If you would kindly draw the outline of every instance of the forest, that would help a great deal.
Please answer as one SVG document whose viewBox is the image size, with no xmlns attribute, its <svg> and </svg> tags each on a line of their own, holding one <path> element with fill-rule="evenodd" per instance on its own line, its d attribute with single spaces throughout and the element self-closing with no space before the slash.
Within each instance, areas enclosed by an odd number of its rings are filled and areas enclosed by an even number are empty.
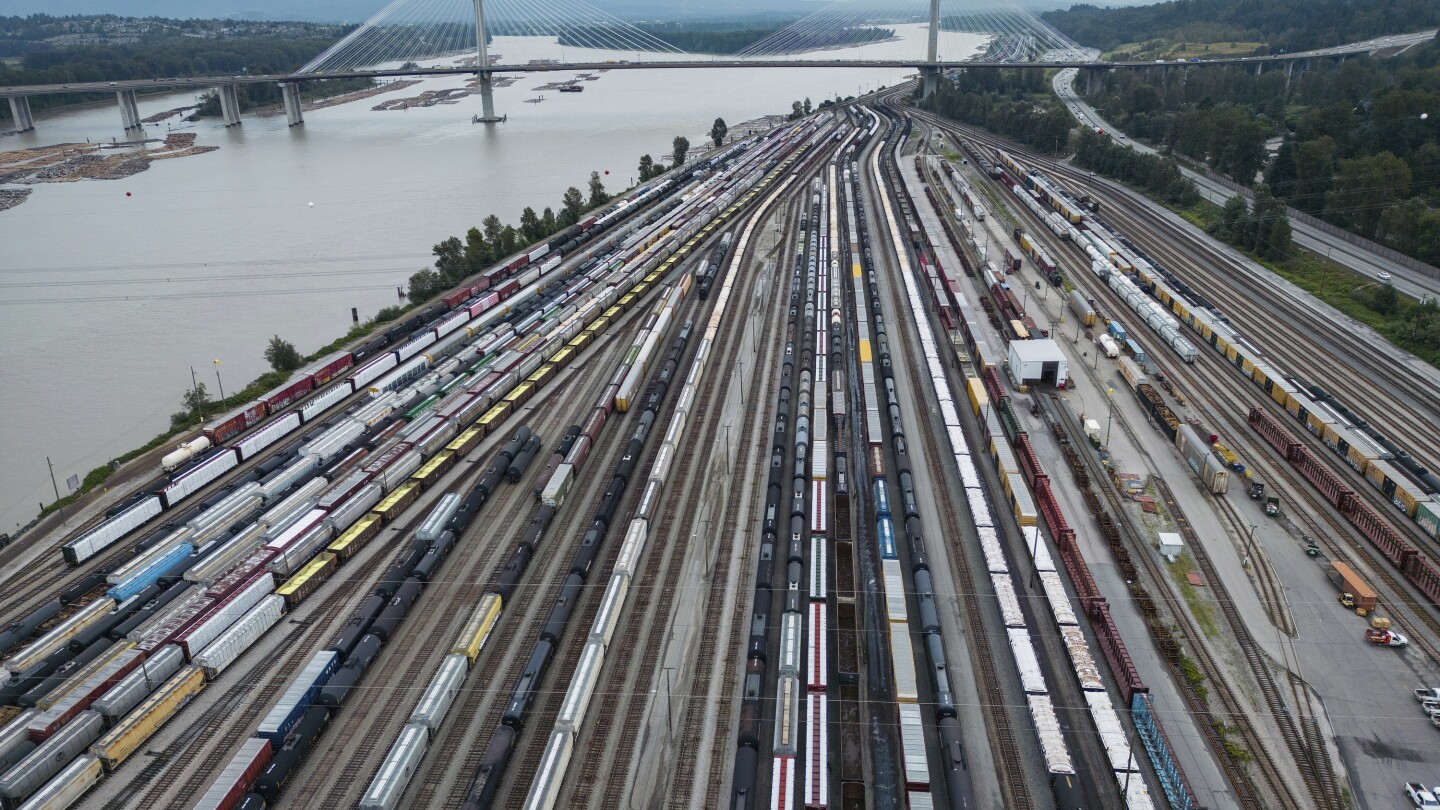
<svg viewBox="0 0 1440 810">
<path fill-rule="evenodd" d="M 336 41 L 345 31 L 339 27 L 289 23 L 228 23 L 219 30 L 201 24 L 221 21 L 181 21 L 114 18 L 35 18 L 0 17 L 0 44 L 19 55 L 0 62 L 0 85 L 60 84 L 168 77 L 280 73 L 296 70 Z M 111 93 L 32 96 L 31 109 L 36 111 L 96 100 L 114 99 Z M 9 120 L 9 105 L 0 105 L 0 120 Z M 267 91 L 256 89 L 255 93 L 262 97 Z"/>
<path fill-rule="evenodd" d="M 1440 4 L 1430 0 L 1195 0 L 1174 0 L 1158 4 L 1120 8 L 1100 8 L 1089 4 L 1043 13 L 1041 18 L 1080 43 L 1108 52 L 1123 44 L 1161 39 L 1173 42 L 1204 43 L 1248 42 L 1266 43 L 1268 52 L 1281 53 L 1314 49 L 1440 25 Z"/>
<path fill-rule="evenodd" d="M 1087 99 L 1123 132 L 1207 165 L 1243 183 L 1265 182 L 1276 197 L 1299 209 L 1429 263 L 1440 264 L 1440 78 L 1440 44 L 1431 41 L 1389 58 L 1350 58 L 1341 63 L 1318 60 L 1289 77 L 1279 69 L 1258 76 L 1246 69 L 1217 67 L 1107 73 L 1102 92 Z"/>
</svg>

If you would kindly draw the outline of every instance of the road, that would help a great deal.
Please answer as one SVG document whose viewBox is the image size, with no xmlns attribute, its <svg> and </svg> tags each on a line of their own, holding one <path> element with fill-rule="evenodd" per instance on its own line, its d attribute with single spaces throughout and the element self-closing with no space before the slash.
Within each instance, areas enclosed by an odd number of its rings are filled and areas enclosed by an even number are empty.
<svg viewBox="0 0 1440 810">
<path fill-rule="evenodd" d="M 1306 249 L 1322 255 L 1368 278 L 1382 278 L 1381 273 L 1390 273 L 1390 281 L 1397 291 L 1413 298 L 1440 297 L 1440 277 L 1430 277 L 1300 221 L 1292 216 L 1291 225 L 1294 242 Z M 1155 150 L 1121 132 L 1097 113 L 1075 90 L 1073 82 L 1079 71 L 1072 68 L 1059 71 L 1052 80 L 1055 91 L 1081 123 L 1091 128 L 1108 131 L 1117 142 L 1146 154 L 1158 154 Z M 1182 165 L 1180 169 L 1185 176 L 1193 180 L 1204 198 L 1222 206 L 1235 192 L 1223 185 Z M 1401 47 L 1411 43 L 1416 34 L 1405 37 L 1383 38 L 1397 40 L 1386 47 Z"/>
</svg>

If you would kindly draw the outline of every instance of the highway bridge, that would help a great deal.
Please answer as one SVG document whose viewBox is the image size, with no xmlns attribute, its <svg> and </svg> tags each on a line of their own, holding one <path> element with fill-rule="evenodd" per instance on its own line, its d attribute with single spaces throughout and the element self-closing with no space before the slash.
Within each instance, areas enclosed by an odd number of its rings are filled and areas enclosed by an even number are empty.
<svg viewBox="0 0 1440 810">
<path fill-rule="evenodd" d="M 299 90 L 301 82 L 361 78 L 435 77 L 462 74 L 479 76 L 482 80 L 483 121 L 500 120 L 494 116 L 490 77 L 505 74 L 614 70 L 782 69 L 801 68 L 846 69 L 911 68 L 927 76 L 926 89 L 933 87 L 933 79 L 944 71 L 1038 67 L 1079 69 L 1091 77 L 1104 70 L 1170 68 L 1197 65 L 1253 65 L 1258 73 L 1270 66 L 1290 71 L 1298 63 L 1317 58 L 1343 59 L 1348 56 L 1403 49 L 1436 37 L 1436 30 L 1389 36 L 1301 53 L 1227 57 L 1187 61 L 1101 61 L 1094 59 L 1066 59 L 1039 61 L 948 61 L 937 58 L 938 4 L 936 17 L 932 17 L 928 55 L 909 59 L 708 58 L 686 54 L 665 54 L 663 59 L 626 61 L 538 61 L 522 64 L 491 64 L 488 69 L 475 66 L 491 63 L 482 46 L 475 65 L 334 70 L 313 70 L 284 74 L 171 77 L 156 77 L 146 80 L 105 81 L 0 87 L 0 96 L 8 99 L 17 131 L 34 129 L 28 98 L 40 95 L 115 92 L 127 131 L 141 126 L 135 100 L 137 91 L 213 88 L 218 91 L 226 124 L 231 126 L 240 124 L 237 86 L 270 83 L 280 84 L 290 125 L 302 124 Z"/>
</svg>

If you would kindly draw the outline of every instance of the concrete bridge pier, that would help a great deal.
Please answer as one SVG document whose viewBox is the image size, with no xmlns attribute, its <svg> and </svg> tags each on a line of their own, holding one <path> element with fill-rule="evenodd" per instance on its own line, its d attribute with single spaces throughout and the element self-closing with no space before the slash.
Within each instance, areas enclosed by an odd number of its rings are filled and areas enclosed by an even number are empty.
<svg viewBox="0 0 1440 810">
<path fill-rule="evenodd" d="M 143 128 L 139 114 L 134 90 L 118 90 L 116 94 L 122 116 L 123 128 L 127 131 Z"/>
<path fill-rule="evenodd" d="M 280 83 L 288 125 L 292 127 L 303 124 L 302 108 L 299 93 L 299 84 L 294 82 Z"/>
<path fill-rule="evenodd" d="M 922 89 L 921 98 L 929 98 L 936 91 L 941 73 L 940 69 L 936 67 L 922 67 L 920 70 Z"/>
<path fill-rule="evenodd" d="M 477 123 L 495 123 L 504 120 L 496 115 L 494 103 L 492 74 L 487 71 L 479 74 L 482 106 L 482 114 L 473 120 Z"/>
<path fill-rule="evenodd" d="M 1255 72 L 1256 76 L 1260 76 L 1263 72 L 1264 62 L 1257 62 Z"/>
<path fill-rule="evenodd" d="M 20 132 L 27 132 L 35 129 L 28 99 L 26 96 L 12 96 L 8 99 L 15 131 Z"/>
<path fill-rule="evenodd" d="M 220 100 L 223 120 L 226 127 L 238 126 L 241 122 L 237 88 L 235 84 L 225 84 L 216 88 Z"/>
</svg>

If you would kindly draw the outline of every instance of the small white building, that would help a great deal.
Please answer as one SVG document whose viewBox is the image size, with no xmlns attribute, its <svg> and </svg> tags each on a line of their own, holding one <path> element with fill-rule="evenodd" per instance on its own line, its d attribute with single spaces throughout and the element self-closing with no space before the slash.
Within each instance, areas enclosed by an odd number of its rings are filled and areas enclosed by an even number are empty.
<svg viewBox="0 0 1440 810">
<path fill-rule="evenodd" d="M 1184 543 L 1181 534 L 1163 532 L 1158 534 L 1159 542 L 1159 550 L 1162 556 L 1172 560 L 1178 557 L 1184 551 Z"/>
<path fill-rule="evenodd" d="M 1035 385 L 1050 385 L 1062 389 L 1066 387 L 1068 379 L 1068 368 L 1066 358 L 1054 339 L 1011 340 L 1008 350 L 1008 364 L 1010 377 L 1016 386 Z"/>
</svg>

